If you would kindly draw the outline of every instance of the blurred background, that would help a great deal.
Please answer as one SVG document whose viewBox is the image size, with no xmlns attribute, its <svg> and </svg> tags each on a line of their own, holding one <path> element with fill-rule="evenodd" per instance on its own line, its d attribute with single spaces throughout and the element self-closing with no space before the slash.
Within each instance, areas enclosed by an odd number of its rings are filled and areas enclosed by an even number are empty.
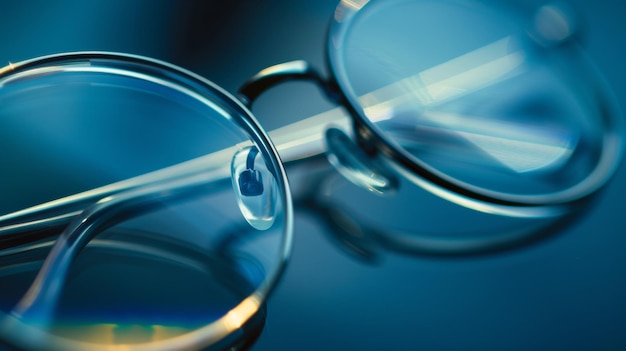
<svg viewBox="0 0 626 351">
<path fill-rule="evenodd" d="M 533 244 L 495 253 L 457 257 L 441 257 L 415 252 L 396 252 L 392 249 L 368 246 L 365 254 L 356 252 L 330 231 L 322 218 L 301 206 L 297 209 L 293 255 L 284 277 L 269 300 L 265 327 L 251 350 L 390 350 L 394 349 L 447 350 L 559 350 L 626 350 L 626 232 L 626 171 L 623 166 L 601 196 L 569 226 Z M 267 66 L 297 59 L 307 59 L 325 73 L 326 30 L 337 0 L 296 1 L 290 0 L 172 1 L 96 1 L 60 0 L 56 2 L 23 0 L 3 4 L 0 19 L 0 65 L 48 54 L 71 51 L 116 51 L 148 56 L 176 64 L 204 76 L 233 93 L 246 79 Z M 566 3 L 577 13 L 583 44 L 606 77 L 620 104 L 626 103 L 626 72 L 623 42 L 626 35 L 623 4 L 615 0 L 571 0 Z M 313 86 L 296 83 L 267 92 L 259 101 L 254 112 L 268 131 L 330 108 Z M 302 194 L 311 184 L 307 178 L 314 172 L 327 167 L 322 160 L 315 165 L 300 164 L 288 170 L 295 193 Z M 370 196 L 337 179 L 331 183 L 336 189 L 330 200 L 341 202 L 340 193 L 366 200 Z M 424 193 L 421 208 L 438 205 L 437 200 Z"/>
</svg>

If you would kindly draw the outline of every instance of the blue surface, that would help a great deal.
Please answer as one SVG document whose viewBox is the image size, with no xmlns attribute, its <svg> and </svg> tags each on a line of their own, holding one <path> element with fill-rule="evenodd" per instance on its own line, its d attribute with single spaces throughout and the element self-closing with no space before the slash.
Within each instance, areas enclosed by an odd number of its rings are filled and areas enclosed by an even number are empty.
<svg viewBox="0 0 626 351">
<path fill-rule="evenodd" d="M 373 264 L 356 259 L 336 244 L 319 220 L 302 211 L 297 212 L 293 256 L 285 275 L 269 301 L 265 329 L 251 350 L 503 350 L 626 350 L 626 232 L 626 169 L 622 167 L 600 197 L 571 227 L 534 245 L 495 254 L 458 258 L 432 257 L 380 251 L 381 259 Z M 274 0 L 259 2 L 234 1 L 190 2 L 117 1 L 87 2 L 66 0 L 53 3 L 42 1 L 20 1 L 4 4 L 0 17 L 0 63 L 13 62 L 50 53 L 78 50 L 112 50 L 147 55 L 175 63 L 203 75 L 233 92 L 247 78 L 264 67 L 295 59 L 306 59 L 323 68 L 326 26 L 335 6 L 335 0 L 305 1 Z M 624 5 L 614 0 L 576 1 L 571 4 L 579 12 L 584 43 L 611 85 L 620 104 L 626 104 L 626 72 L 623 40 L 626 36 L 626 24 L 623 19 Z M 260 100 L 256 111 L 260 121 L 270 129 L 323 110 L 327 107 L 312 87 L 295 84 L 290 88 L 278 88 Z M 294 180 L 307 171 L 306 167 L 291 170 Z"/>
</svg>

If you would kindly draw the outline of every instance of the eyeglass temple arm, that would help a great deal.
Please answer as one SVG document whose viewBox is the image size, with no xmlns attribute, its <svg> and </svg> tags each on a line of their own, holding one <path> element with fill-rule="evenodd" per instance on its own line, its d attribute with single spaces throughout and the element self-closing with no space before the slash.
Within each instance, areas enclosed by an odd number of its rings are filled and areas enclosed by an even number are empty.
<svg viewBox="0 0 626 351">
<path fill-rule="evenodd" d="M 74 218 L 86 208 L 103 198 L 114 194 L 170 180 L 189 177 L 194 175 L 211 171 L 212 176 L 218 174 L 217 178 L 206 179 L 207 182 L 216 181 L 229 178 L 229 164 L 236 147 L 232 147 L 155 171 L 65 197 L 0 216 L 0 250 L 32 242 L 59 234 Z"/>
<path fill-rule="evenodd" d="M 101 199 L 77 215 L 78 220 L 71 222 L 63 231 L 27 292 L 12 311 L 13 315 L 45 327 L 49 321 L 63 285 L 58 283 L 64 280 L 75 257 L 87 243 L 100 233 L 129 217 L 144 213 L 160 207 L 173 201 L 196 197 L 228 186 L 229 178 L 223 167 L 218 167 L 202 173 L 179 178 L 165 179 L 157 183 L 144 186 Z"/>
</svg>

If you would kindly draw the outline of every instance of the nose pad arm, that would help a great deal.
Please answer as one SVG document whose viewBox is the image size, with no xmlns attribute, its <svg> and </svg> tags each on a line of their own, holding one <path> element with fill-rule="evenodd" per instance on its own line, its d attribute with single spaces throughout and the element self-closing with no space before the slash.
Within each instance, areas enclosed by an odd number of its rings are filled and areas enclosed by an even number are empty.
<svg viewBox="0 0 626 351">
<path fill-rule="evenodd" d="M 246 169 L 240 173 L 238 180 L 239 187 L 242 195 L 245 196 L 258 196 L 262 195 L 264 190 L 263 183 L 263 179 L 261 174 L 259 171 L 252 169 Z"/>
<path fill-rule="evenodd" d="M 255 147 L 251 147 L 248 152 L 246 159 L 246 169 L 239 174 L 238 179 L 239 190 L 240 190 L 242 196 L 258 196 L 262 194 L 264 190 L 263 183 L 263 179 L 260 171 L 256 170 L 254 166 L 255 159 L 258 153 L 258 149 Z"/>
</svg>

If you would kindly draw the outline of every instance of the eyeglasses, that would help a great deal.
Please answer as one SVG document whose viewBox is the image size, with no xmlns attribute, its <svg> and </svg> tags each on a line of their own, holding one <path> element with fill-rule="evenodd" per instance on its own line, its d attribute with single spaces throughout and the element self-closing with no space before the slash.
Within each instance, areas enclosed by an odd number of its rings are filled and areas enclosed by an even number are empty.
<svg viewBox="0 0 626 351">
<path fill-rule="evenodd" d="M 293 62 L 266 69 L 244 85 L 237 99 L 205 79 L 172 65 L 143 57 L 110 53 L 75 53 L 50 56 L 8 66 L 0 72 L 0 122 L 5 135 L 0 142 L 3 164 L 12 165 L 4 174 L 0 239 L 5 275 L 14 279 L 17 272 L 35 270 L 24 265 L 45 238 L 61 233 L 26 294 L 8 302 L 0 333 L 2 340 L 15 347 L 68 349 L 107 348 L 114 344 L 130 344 L 137 349 L 192 349 L 224 346 L 258 313 L 285 266 L 292 237 L 292 200 L 283 164 L 324 153 L 343 176 L 374 192 L 384 194 L 397 188 L 401 178 L 448 200 L 475 210 L 503 216 L 552 219 L 567 214 L 597 192 L 610 177 L 621 156 L 622 123 L 608 91 L 572 37 L 571 29 L 557 7 L 545 6 L 536 11 L 531 24 L 517 11 L 458 1 L 371 1 L 342 1 L 337 8 L 329 30 L 328 58 L 333 77 L 326 81 L 305 62 Z M 75 281 L 80 250 L 107 251 L 115 257 L 141 257 L 143 264 L 161 262 L 169 271 L 160 278 L 176 277 L 176 267 L 212 283 L 196 287 L 208 294 L 202 309 L 184 303 L 191 288 L 181 288 L 188 280 L 174 279 L 170 284 L 181 284 L 180 291 L 169 286 L 158 301 L 134 300 L 101 308 L 94 300 L 79 305 L 62 287 Z M 340 108 L 267 134 L 247 108 L 267 88 L 292 79 L 314 80 Z M 130 328 L 134 325 L 149 325 L 129 339 L 97 339 Z M 157 305 L 174 300 L 189 309 L 181 315 Z M 138 272 L 118 282 L 121 286 L 148 278 Z M 135 241 L 126 240 L 128 233 L 145 233 Z M 83 283 L 79 291 L 94 295 Z M 194 321 L 181 327 L 177 320 Z"/>
</svg>

